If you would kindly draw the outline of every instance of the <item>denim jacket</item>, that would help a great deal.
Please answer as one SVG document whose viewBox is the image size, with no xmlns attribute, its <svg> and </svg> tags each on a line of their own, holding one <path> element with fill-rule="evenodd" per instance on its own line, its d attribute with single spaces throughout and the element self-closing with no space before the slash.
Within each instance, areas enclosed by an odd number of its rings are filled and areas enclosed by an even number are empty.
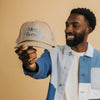
<svg viewBox="0 0 100 100">
<path fill-rule="evenodd" d="M 39 71 L 37 73 L 33 72 L 29 72 L 24 66 L 23 64 L 23 67 L 25 75 L 28 75 L 34 78 L 39 79 L 45 78 L 49 76 L 47 75 L 50 75 L 50 80 L 48 92 L 47 99 L 45 100 L 63 100 L 63 97 L 65 89 L 65 85 L 71 66 L 71 65 L 73 62 L 73 53 L 71 52 L 71 48 L 69 46 L 65 45 L 66 46 L 57 46 L 49 51 L 47 50 L 45 50 L 43 54 L 41 56 L 37 61 L 36 63 L 37 63 L 39 67 Z M 100 51 L 99 51 L 95 49 L 88 43 L 88 48 L 85 54 L 85 55 L 80 57 L 79 74 L 79 100 L 100 100 Z"/>
</svg>

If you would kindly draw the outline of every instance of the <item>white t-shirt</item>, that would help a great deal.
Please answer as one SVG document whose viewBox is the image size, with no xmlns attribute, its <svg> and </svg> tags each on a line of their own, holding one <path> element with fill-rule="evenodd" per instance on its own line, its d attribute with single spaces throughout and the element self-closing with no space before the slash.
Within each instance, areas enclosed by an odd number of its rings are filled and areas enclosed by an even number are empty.
<svg viewBox="0 0 100 100">
<path fill-rule="evenodd" d="M 63 100 L 78 100 L 79 99 L 78 96 L 79 98 L 78 93 L 78 87 L 79 89 L 78 84 L 78 74 L 79 70 L 78 72 L 79 68 L 79 59 L 81 55 L 82 57 L 85 53 L 86 52 L 78 53 L 80 52 L 76 52 L 72 50 L 72 54 L 74 54 L 74 60 L 71 68 L 69 73 L 65 88 L 65 92 L 64 95 Z"/>
</svg>

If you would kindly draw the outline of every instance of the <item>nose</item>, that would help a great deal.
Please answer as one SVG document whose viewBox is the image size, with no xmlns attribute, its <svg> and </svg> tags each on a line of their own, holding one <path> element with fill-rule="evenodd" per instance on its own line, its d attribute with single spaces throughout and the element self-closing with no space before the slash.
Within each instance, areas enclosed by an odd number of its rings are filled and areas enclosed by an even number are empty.
<svg viewBox="0 0 100 100">
<path fill-rule="evenodd" d="M 69 33 L 69 32 L 73 33 L 73 29 L 72 25 L 70 25 L 66 27 L 65 32 Z"/>
</svg>

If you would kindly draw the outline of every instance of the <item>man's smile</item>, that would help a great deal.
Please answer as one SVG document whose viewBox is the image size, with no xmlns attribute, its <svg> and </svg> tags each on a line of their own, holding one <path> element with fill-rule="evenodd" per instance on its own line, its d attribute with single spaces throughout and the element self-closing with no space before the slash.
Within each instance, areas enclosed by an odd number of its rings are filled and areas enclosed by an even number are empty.
<svg viewBox="0 0 100 100">
<path fill-rule="evenodd" d="M 73 35 L 69 35 L 68 33 L 67 38 L 67 40 L 72 40 L 76 37 Z"/>
</svg>

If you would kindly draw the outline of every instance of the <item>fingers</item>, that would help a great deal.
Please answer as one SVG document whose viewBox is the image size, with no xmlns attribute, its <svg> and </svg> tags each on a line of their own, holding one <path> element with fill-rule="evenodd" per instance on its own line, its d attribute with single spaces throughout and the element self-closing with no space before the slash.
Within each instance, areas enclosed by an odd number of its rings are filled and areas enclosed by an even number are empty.
<svg viewBox="0 0 100 100">
<path fill-rule="evenodd" d="M 34 52 L 27 53 L 26 51 L 25 55 L 23 52 L 19 57 L 22 61 L 27 62 L 33 59 L 37 58 L 37 53 L 33 51 Z"/>
<path fill-rule="evenodd" d="M 34 58 L 37 54 L 36 55 L 36 50 L 28 49 L 26 50 L 25 50 L 18 56 L 22 59 L 27 59 Z"/>
<path fill-rule="evenodd" d="M 28 59 L 30 60 L 26 63 L 25 61 L 26 65 L 30 65 L 34 64 L 37 60 L 37 58 L 32 58 L 34 59 Z"/>
<path fill-rule="evenodd" d="M 22 45 L 17 49 L 15 51 L 19 56 L 21 54 L 26 47 L 25 45 Z"/>
<path fill-rule="evenodd" d="M 18 54 L 19 58 L 24 64 L 29 65 L 30 65 L 36 62 L 37 58 L 37 54 L 36 51 L 38 51 L 34 48 L 32 47 L 34 46 L 30 46 L 26 49 L 25 50 L 26 46 L 25 45 L 21 45 L 17 50 L 14 51 Z"/>
<path fill-rule="evenodd" d="M 28 48 L 25 45 L 21 45 L 19 48 L 15 50 L 15 53 L 17 53 L 19 56 L 21 53 L 25 54 L 26 52 L 24 50 L 26 50 L 26 48 L 27 48 L 27 50 L 34 50 L 34 51 L 38 51 L 35 48 L 33 48 L 33 46 L 30 46 Z M 24 51 L 24 52 L 23 52 Z"/>
<path fill-rule="evenodd" d="M 30 46 L 27 48 L 33 50 L 38 51 L 34 48 L 33 47 L 33 46 Z"/>
</svg>

